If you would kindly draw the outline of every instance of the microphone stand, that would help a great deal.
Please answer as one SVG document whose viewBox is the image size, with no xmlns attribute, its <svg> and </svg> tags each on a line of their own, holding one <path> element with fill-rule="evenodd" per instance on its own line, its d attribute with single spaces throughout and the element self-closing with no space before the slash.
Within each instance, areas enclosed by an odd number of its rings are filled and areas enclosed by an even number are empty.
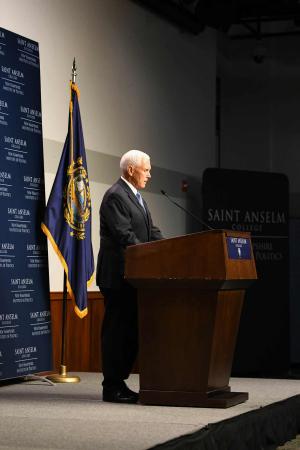
<svg viewBox="0 0 300 450">
<path fill-rule="evenodd" d="M 215 230 L 211 226 L 207 224 L 197 216 L 188 210 L 187 210 L 179 204 L 170 198 L 170 196 L 163 190 L 159 191 L 172 203 L 182 210 L 187 214 L 190 215 L 190 216 L 204 227 L 208 229 L 209 230 Z"/>
</svg>

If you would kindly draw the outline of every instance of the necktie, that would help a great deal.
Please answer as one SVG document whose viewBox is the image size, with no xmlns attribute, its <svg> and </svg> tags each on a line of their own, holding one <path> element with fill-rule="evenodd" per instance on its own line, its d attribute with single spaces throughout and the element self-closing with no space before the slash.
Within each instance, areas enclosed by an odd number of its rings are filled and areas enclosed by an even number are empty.
<svg viewBox="0 0 300 450">
<path fill-rule="evenodd" d="M 136 196 L 137 199 L 140 205 L 143 207 L 143 208 L 145 212 L 145 208 L 142 197 L 140 193 L 140 192 L 137 191 Z"/>
</svg>

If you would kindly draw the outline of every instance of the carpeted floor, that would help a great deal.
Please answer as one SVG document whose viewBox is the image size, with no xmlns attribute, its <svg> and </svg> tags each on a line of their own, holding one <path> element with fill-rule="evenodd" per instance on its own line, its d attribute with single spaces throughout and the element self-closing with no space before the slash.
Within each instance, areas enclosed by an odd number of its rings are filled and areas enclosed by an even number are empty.
<svg viewBox="0 0 300 450">
<path fill-rule="evenodd" d="M 278 449 L 276 450 L 299 450 L 300 448 L 300 435 L 298 435 L 295 439 L 286 443 L 282 446 L 278 447 Z"/>
<path fill-rule="evenodd" d="M 91 450 L 145 450 L 155 445 L 185 434 L 194 432 L 210 424 L 226 419 L 299 394 L 299 380 L 231 379 L 232 390 L 249 392 L 249 400 L 245 403 L 226 409 L 183 408 L 136 405 L 125 405 L 102 403 L 100 388 L 101 375 L 93 373 L 81 373 L 82 381 L 77 384 L 59 384 L 51 386 L 39 381 L 23 383 L 0 385 L 0 450 L 18 450 L 22 449 L 41 450 Z M 131 375 L 128 384 L 134 390 L 138 390 L 138 375 Z"/>
</svg>

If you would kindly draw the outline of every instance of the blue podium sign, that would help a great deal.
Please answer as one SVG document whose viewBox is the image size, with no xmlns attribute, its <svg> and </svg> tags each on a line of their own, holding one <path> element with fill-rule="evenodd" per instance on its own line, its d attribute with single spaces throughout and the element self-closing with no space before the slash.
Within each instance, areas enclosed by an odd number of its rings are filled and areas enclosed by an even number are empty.
<svg viewBox="0 0 300 450">
<path fill-rule="evenodd" d="M 39 48 L 36 42 L 0 28 L 0 217 L 0 287 L 1 291 L 0 312 L 0 379 L 14 378 L 52 369 L 51 338 L 51 323 L 50 312 L 47 243 L 40 227 L 45 204 L 40 79 Z"/>
<path fill-rule="evenodd" d="M 226 238 L 227 242 L 227 246 L 228 254 L 229 259 L 251 259 L 251 248 L 250 239 L 241 237 L 228 237 Z"/>
</svg>

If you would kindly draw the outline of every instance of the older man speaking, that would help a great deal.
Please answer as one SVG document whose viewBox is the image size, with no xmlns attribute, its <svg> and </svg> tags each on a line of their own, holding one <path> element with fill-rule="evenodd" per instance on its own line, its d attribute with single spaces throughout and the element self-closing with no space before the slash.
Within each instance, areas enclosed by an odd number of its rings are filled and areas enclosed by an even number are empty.
<svg viewBox="0 0 300 450">
<path fill-rule="evenodd" d="M 139 191 L 144 188 L 151 177 L 150 173 L 151 169 L 150 158 L 147 154 L 138 150 L 130 150 L 121 157 L 120 164 L 122 175 L 119 179 L 104 195 L 100 209 L 100 248 L 97 267 L 97 283 L 104 297 L 105 313 L 102 328 L 102 366 L 104 378 L 103 383 L 103 401 L 122 403 L 136 403 L 138 399 L 138 394 L 130 390 L 125 382 L 131 371 L 137 355 L 138 345 L 137 302 L 136 290 L 124 280 L 125 248 L 130 245 L 162 239 L 163 237 L 159 229 L 153 225 L 149 210 Z"/>
</svg>

